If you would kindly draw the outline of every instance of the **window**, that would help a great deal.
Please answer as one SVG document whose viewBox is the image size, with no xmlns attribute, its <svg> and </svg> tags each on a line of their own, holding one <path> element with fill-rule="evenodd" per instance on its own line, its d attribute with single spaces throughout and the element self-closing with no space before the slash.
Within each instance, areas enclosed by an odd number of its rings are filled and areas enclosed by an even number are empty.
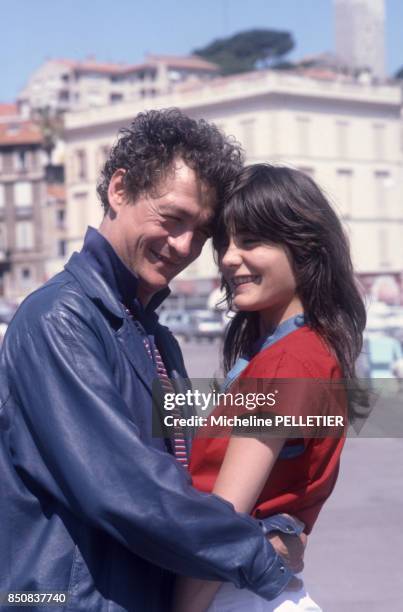
<svg viewBox="0 0 403 612">
<path fill-rule="evenodd" d="M 30 268 L 25 267 L 20 269 L 20 283 L 22 288 L 26 288 L 30 287 L 32 280 L 32 273 Z"/>
<path fill-rule="evenodd" d="M 38 150 L 36 151 L 30 151 L 29 158 L 29 166 L 32 171 L 36 171 L 40 169 L 40 165 L 41 157 L 44 154 L 40 151 Z"/>
<path fill-rule="evenodd" d="M 376 160 L 384 159 L 385 155 L 385 125 L 381 124 L 373 124 L 373 136 L 374 156 Z"/>
<path fill-rule="evenodd" d="M 34 244 L 34 238 L 33 223 L 30 221 L 18 221 L 16 224 L 16 245 L 17 249 L 24 250 L 28 250 L 33 248 Z"/>
<path fill-rule="evenodd" d="M 110 152 L 110 148 L 108 145 L 104 145 L 100 147 L 99 147 L 97 151 L 96 157 L 97 167 L 97 172 L 99 172 L 103 167 L 105 163 L 108 158 Z"/>
<path fill-rule="evenodd" d="M 5 173 L 13 173 L 14 171 L 14 157 L 12 153 L 3 153 L 2 158 L 2 171 Z"/>
<path fill-rule="evenodd" d="M 65 210 L 63 209 L 59 209 L 57 210 L 56 211 L 56 225 L 59 229 L 63 229 L 64 228 L 65 220 Z"/>
<path fill-rule="evenodd" d="M 297 154 L 302 155 L 310 155 L 310 118 L 308 117 L 300 116 L 296 117 L 297 133 Z"/>
<path fill-rule="evenodd" d="M 87 159 L 85 150 L 80 149 L 76 151 L 76 168 L 77 172 L 76 174 L 78 179 L 81 180 L 85 180 L 87 177 Z"/>
<path fill-rule="evenodd" d="M 390 176 L 389 172 L 385 171 L 377 171 L 374 173 L 375 185 L 375 203 L 379 214 L 383 216 L 387 215 L 388 211 L 389 189 L 390 180 Z"/>
<path fill-rule="evenodd" d="M 247 120 L 241 121 L 241 141 L 245 149 L 247 155 L 252 156 L 255 151 L 255 119 L 249 119 Z"/>
<path fill-rule="evenodd" d="M 85 229 L 88 224 L 88 192 L 82 192 L 74 194 L 73 199 L 73 209 L 75 209 L 74 214 L 78 224 L 78 227 L 81 227 L 81 231 L 85 234 Z"/>
<path fill-rule="evenodd" d="M 348 131 L 349 125 L 347 121 L 336 121 L 336 148 L 337 146 L 336 156 L 343 159 L 348 157 L 349 153 L 348 148 Z"/>
<path fill-rule="evenodd" d="M 28 151 L 24 150 L 20 150 L 15 152 L 14 157 L 14 167 L 16 171 L 21 172 L 27 171 L 29 167 L 29 156 Z"/>
<path fill-rule="evenodd" d="M 353 213 L 352 188 L 353 174 L 352 169 L 347 169 L 343 168 L 337 170 L 337 182 L 338 196 L 341 207 L 342 214 L 350 217 Z"/>
<path fill-rule="evenodd" d="M 32 182 L 17 182 L 14 186 L 14 202 L 16 207 L 27 207 L 32 206 Z"/>
<path fill-rule="evenodd" d="M 7 247 L 6 231 L 6 227 L 5 223 L 0 223 L 0 253 L 6 251 Z"/>
<path fill-rule="evenodd" d="M 68 102 L 70 98 L 70 92 L 67 90 L 60 90 L 58 95 L 59 101 L 60 102 Z"/>
<path fill-rule="evenodd" d="M 57 252 L 58 256 L 64 257 L 66 254 L 66 240 L 59 240 L 57 244 Z"/>
<path fill-rule="evenodd" d="M 123 100 L 123 94 L 121 93 L 111 93 L 110 96 L 110 101 L 112 104 L 120 102 Z"/>
<path fill-rule="evenodd" d="M 389 243 L 387 230 L 384 226 L 378 229 L 378 243 L 379 263 L 381 267 L 386 267 L 390 265 L 389 256 Z"/>
</svg>

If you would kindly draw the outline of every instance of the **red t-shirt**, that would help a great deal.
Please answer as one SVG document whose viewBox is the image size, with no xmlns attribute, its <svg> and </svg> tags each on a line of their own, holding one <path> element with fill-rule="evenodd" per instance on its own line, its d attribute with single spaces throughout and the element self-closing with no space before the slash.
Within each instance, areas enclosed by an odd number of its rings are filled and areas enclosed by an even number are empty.
<svg viewBox="0 0 403 612">
<path fill-rule="evenodd" d="M 295 516 L 305 523 L 305 533 L 310 533 L 322 506 L 333 490 L 338 474 L 340 454 L 344 443 L 344 435 L 316 438 L 305 438 L 299 442 L 303 442 L 304 448 L 302 453 L 293 458 L 278 458 L 252 512 L 256 518 L 263 518 L 281 512 L 285 512 Z M 337 360 L 317 333 L 304 326 L 287 335 L 256 355 L 241 374 L 239 379 L 319 379 L 323 381 L 338 381 L 343 377 Z M 226 451 L 229 439 L 220 437 L 214 438 L 196 437 L 193 444 L 190 465 L 190 469 L 194 486 L 202 491 L 211 492 L 213 488 Z M 299 413 L 310 414 L 312 398 L 299 397 L 297 404 L 304 408 Z M 327 391 L 320 394 L 320 402 L 327 402 Z M 332 411 L 332 401 L 323 412 L 329 415 Z M 299 444 L 297 440 L 289 440 L 285 445 Z M 343 390 L 343 410 L 347 409 Z M 288 414 L 286 405 L 281 410 Z M 340 415 L 340 404 L 337 410 Z"/>
</svg>

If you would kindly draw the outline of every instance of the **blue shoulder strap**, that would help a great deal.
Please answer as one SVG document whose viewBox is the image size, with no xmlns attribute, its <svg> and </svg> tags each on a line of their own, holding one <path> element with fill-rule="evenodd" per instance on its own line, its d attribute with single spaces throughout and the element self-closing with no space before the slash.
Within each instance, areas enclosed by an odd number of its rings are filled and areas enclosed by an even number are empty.
<svg viewBox="0 0 403 612">
<path fill-rule="evenodd" d="M 238 358 L 234 365 L 227 375 L 223 386 L 225 391 L 230 386 L 247 366 L 252 358 L 258 353 L 272 345 L 290 333 L 306 324 L 306 317 L 302 314 L 298 314 L 280 323 L 274 331 L 258 340 L 255 344 L 249 357 L 245 355 Z"/>
</svg>

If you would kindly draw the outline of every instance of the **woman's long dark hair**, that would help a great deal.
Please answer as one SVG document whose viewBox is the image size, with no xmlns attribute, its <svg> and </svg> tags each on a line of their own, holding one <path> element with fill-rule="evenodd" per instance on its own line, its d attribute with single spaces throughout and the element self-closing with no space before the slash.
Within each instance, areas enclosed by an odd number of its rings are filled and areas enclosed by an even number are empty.
<svg viewBox="0 0 403 612">
<path fill-rule="evenodd" d="M 249 233 L 263 242 L 277 243 L 287 248 L 290 255 L 297 286 L 297 292 L 309 321 L 309 326 L 316 331 L 335 354 L 340 364 L 344 380 L 355 382 L 355 362 L 361 351 L 363 333 L 366 322 L 366 312 L 362 297 L 356 283 L 351 260 L 349 244 L 339 219 L 322 192 L 310 177 L 294 169 L 266 164 L 255 164 L 244 168 L 227 196 L 213 240 L 214 247 L 219 259 L 225 250 L 229 234 Z M 249 352 L 252 345 L 259 335 L 259 312 L 238 312 L 232 320 L 227 330 L 224 342 L 224 368 L 227 373 L 240 354 Z M 230 288 L 223 279 L 222 284 L 226 290 L 227 304 L 231 308 L 232 298 Z"/>
</svg>

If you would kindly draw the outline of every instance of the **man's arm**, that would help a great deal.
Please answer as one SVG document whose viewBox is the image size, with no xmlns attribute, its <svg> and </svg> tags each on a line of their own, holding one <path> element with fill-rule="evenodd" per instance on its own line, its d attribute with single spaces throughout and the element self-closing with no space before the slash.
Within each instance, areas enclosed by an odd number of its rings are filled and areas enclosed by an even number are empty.
<svg viewBox="0 0 403 612">
<path fill-rule="evenodd" d="M 291 575 L 264 537 L 258 523 L 246 515 L 237 515 L 231 505 L 214 496 L 200 493 L 191 487 L 189 477 L 171 456 L 146 446 L 141 442 L 136 425 L 128 418 L 129 410 L 112 379 L 111 367 L 99 337 L 77 313 L 67 312 L 67 308 L 36 316 L 29 320 L 22 314 L 11 328 L 6 341 L 4 356 L 11 385 L 21 407 L 14 416 L 13 446 L 15 465 L 78 517 L 105 531 L 134 553 L 173 571 L 206 579 L 228 580 L 241 587 L 246 587 L 268 599 L 275 597 L 285 587 Z"/>
<path fill-rule="evenodd" d="M 233 504 L 235 509 L 240 512 L 251 512 L 270 474 L 272 468 L 285 442 L 284 438 L 275 438 L 264 441 L 250 437 L 234 436 L 230 439 L 226 453 L 215 483 L 213 491 Z M 174 608 L 175 612 L 204 612 L 209 605 L 220 585 L 219 581 L 213 583 L 192 578 L 178 578 Z"/>
</svg>

